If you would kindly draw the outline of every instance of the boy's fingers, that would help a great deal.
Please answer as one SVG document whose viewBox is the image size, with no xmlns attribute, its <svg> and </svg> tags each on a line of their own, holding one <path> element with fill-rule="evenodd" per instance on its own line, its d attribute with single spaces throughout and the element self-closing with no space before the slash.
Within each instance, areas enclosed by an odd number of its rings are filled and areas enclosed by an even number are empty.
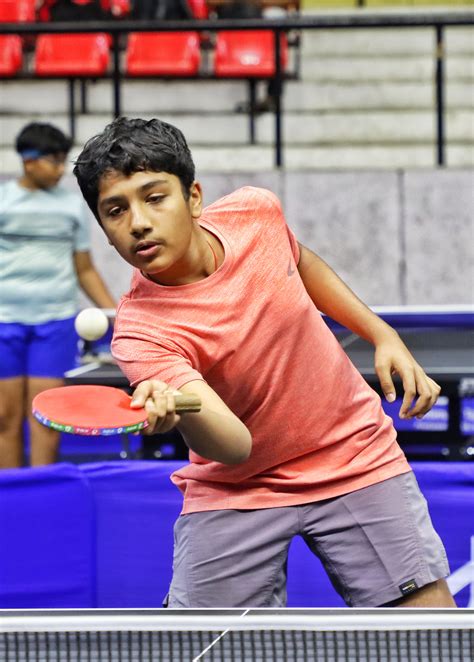
<svg viewBox="0 0 474 662">
<path fill-rule="evenodd" d="M 410 415 L 422 418 L 431 409 L 438 399 L 441 389 L 437 383 L 429 377 L 421 370 L 418 379 L 418 392 L 420 395 Z"/>
<path fill-rule="evenodd" d="M 154 391 L 162 392 L 168 388 L 167 384 L 159 380 L 145 380 L 138 385 L 133 394 L 130 406 L 138 408 L 144 407 L 147 399 L 152 395 Z"/>
<path fill-rule="evenodd" d="M 385 397 L 388 402 L 393 402 L 396 397 L 396 391 L 389 368 L 385 366 L 376 365 L 375 369 L 381 386 L 382 391 Z"/>
<path fill-rule="evenodd" d="M 403 384 L 404 394 L 402 404 L 399 413 L 400 418 L 405 418 L 409 417 L 409 412 L 417 392 L 416 387 L 415 377 L 412 371 L 411 373 L 407 374 L 401 375 Z"/>
<path fill-rule="evenodd" d="M 441 390 L 438 384 L 428 377 L 420 367 L 415 367 L 412 373 L 405 375 L 403 382 L 405 394 L 400 412 L 400 418 L 406 418 L 421 417 L 429 411 L 435 403 Z M 413 401 L 418 394 L 418 398 L 413 406 Z"/>
<path fill-rule="evenodd" d="M 175 412 L 175 401 L 173 393 L 169 391 L 167 385 L 160 383 L 160 389 L 164 387 L 166 390 L 154 390 L 149 398 L 147 398 L 144 406 L 147 414 L 149 426 L 144 431 L 145 434 L 152 434 L 165 432 L 173 428 L 179 422 L 180 418 Z"/>
</svg>

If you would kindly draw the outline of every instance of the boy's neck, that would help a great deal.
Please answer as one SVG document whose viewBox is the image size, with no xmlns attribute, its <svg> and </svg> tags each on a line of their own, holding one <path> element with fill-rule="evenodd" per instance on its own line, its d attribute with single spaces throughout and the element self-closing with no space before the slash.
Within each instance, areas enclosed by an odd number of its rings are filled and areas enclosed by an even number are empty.
<svg viewBox="0 0 474 662">
<path fill-rule="evenodd" d="M 180 265 L 181 268 L 171 270 L 166 274 L 148 274 L 142 271 L 142 275 L 146 278 L 162 286 L 178 286 L 190 284 L 200 281 L 211 275 L 218 269 L 224 258 L 224 250 L 219 240 L 206 230 L 198 226 L 197 240 L 192 249 L 187 261 Z"/>
</svg>

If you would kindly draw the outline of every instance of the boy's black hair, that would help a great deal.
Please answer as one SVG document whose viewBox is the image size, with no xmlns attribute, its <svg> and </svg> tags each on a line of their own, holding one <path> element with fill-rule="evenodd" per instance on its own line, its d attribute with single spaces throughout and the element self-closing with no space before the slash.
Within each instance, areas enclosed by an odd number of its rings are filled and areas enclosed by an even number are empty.
<svg viewBox="0 0 474 662">
<path fill-rule="evenodd" d="M 166 172 L 179 178 L 185 199 L 189 198 L 191 186 L 195 178 L 195 168 L 190 150 L 182 132 L 172 125 L 158 119 L 146 120 L 121 117 L 110 124 L 99 134 L 90 139 L 77 159 L 73 172 L 76 177 L 83 196 L 94 215 L 100 221 L 97 209 L 100 179 L 107 173 L 116 171 L 128 176 L 140 171 Z"/>
<path fill-rule="evenodd" d="M 33 154 L 37 152 L 37 156 L 63 153 L 67 154 L 70 150 L 72 145 L 72 141 L 70 137 L 65 135 L 61 130 L 49 123 L 33 122 L 25 126 L 18 135 L 16 139 L 16 150 L 20 155 L 24 154 L 29 155 L 34 158 Z"/>
</svg>

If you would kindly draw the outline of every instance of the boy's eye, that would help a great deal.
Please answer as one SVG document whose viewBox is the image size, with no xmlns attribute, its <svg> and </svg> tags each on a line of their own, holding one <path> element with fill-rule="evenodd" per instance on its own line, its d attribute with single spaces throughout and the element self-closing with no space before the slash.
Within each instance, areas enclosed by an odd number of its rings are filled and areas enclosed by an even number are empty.
<svg viewBox="0 0 474 662">
<path fill-rule="evenodd" d="M 115 216 L 119 215 L 122 210 L 122 208 L 118 206 L 116 206 L 107 211 L 107 215 L 112 217 Z"/>
<path fill-rule="evenodd" d="M 164 197 L 162 194 L 158 194 L 156 193 L 148 196 L 147 201 L 151 203 L 158 203 L 162 201 Z"/>
</svg>

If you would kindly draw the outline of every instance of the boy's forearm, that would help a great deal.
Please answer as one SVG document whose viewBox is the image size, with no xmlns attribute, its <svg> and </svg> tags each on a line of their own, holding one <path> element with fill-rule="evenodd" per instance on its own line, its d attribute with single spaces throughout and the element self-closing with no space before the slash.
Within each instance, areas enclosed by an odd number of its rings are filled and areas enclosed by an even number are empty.
<svg viewBox="0 0 474 662">
<path fill-rule="evenodd" d="M 174 398 L 175 390 L 165 382 L 155 378 L 141 381 L 134 391 L 131 403 L 132 408 L 144 407 L 148 415 L 148 427 L 144 434 L 154 434 L 166 432 L 176 426 L 190 449 L 202 457 L 226 464 L 236 464 L 244 461 L 249 457 L 252 446 L 252 439 L 249 430 L 227 406 L 210 386 L 202 379 L 192 380 L 181 386 L 179 392 L 199 397 L 202 409 L 197 413 L 186 413 L 176 416 Z"/>
<path fill-rule="evenodd" d="M 300 245 L 301 251 L 301 256 L 298 266 L 298 270 L 309 295 L 319 310 L 363 338 L 375 345 L 383 339 L 396 333 L 393 329 L 367 307 L 330 267 L 318 256 L 305 247 Z"/>
<path fill-rule="evenodd" d="M 252 441 L 250 433 L 244 424 L 236 417 L 224 415 L 203 407 L 199 414 L 183 414 L 177 427 L 189 448 L 194 452 L 203 457 L 227 464 L 237 464 L 246 460 L 250 454 Z"/>
</svg>

